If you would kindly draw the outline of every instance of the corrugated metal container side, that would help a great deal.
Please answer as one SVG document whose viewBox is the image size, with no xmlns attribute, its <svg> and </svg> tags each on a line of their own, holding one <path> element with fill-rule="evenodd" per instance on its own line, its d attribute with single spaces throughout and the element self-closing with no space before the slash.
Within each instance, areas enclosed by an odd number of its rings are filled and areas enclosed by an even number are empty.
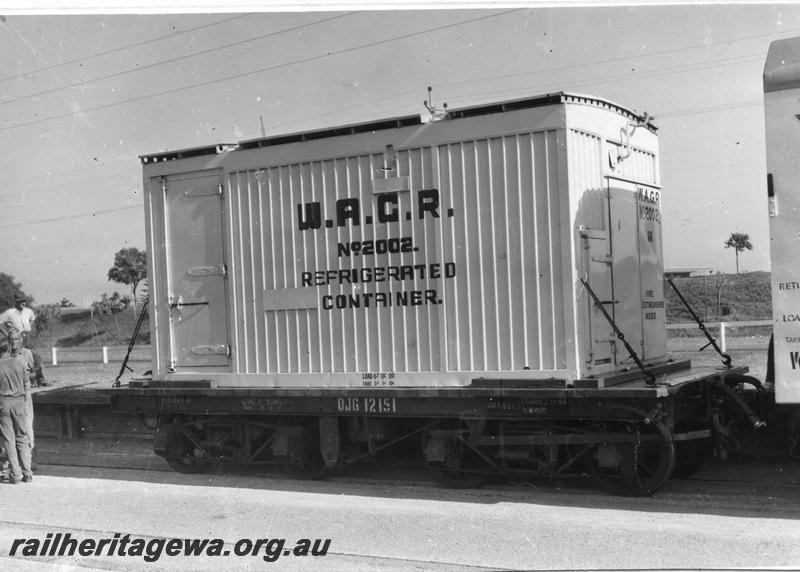
<svg viewBox="0 0 800 572">
<path fill-rule="evenodd" d="M 372 181 L 383 167 L 383 154 L 369 154 L 229 173 L 228 185 L 231 204 L 233 264 L 240 314 L 236 321 L 237 371 L 243 373 L 478 372 L 564 369 L 565 359 L 561 232 L 556 132 L 552 130 L 397 151 L 395 179 L 407 180 L 408 190 L 375 194 Z M 360 223 L 298 231 L 298 213 L 319 203 L 322 213 L 336 213 L 336 201 L 357 199 Z M 409 252 L 378 254 L 342 254 L 358 244 Z M 442 212 L 419 212 L 419 192 L 428 190 Z M 369 280 L 376 271 L 389 275 L 393 272 L 409 273 L 406 279 Z M 388 208 L 406 215 L 382 224 L 377 222 Z M 333 269 L 338 274 L 331 280 L 327 273 Z M 441 274 L 442 278 L 429 278 L 431 272 Z"/>
<path fill-rule="evenodd" d="M 609 328 L 592 305 L 579 280 L 584 277 L 605 296 L 613 297 L 615 285 L 624 281 L 639 284 L 639 304 L 613 304 L 612 312 L 640 333 L 634 336 L 645 350 L 648 324 L 642 311 L 648 278 L 635 268 L 621 269 L 613 251 L 615 224 L 654 241 L 639 221 L 641 189 L 658 187 L 656 136 L 650 128 L 630 129 L 632 114 L 597 101 L 564 99 L 561 103 L 363 133 L 357 133 L 145 164 L 149 252 L 153 252 L 151 266 L 157 377 L 175 380 L 209 379 L 221 386 L 427 386 L 468 385 L 474 378 L 571 380 L 626 368 L 627 356 L 619 355 Z M 626 207 L 615 214 L 611 198 L 618 190 Z M 650 361 L 666 353 L 651 346 L 643 356 Z M 642 258 L 639 242 L 629 254 Z"/>
</svg>

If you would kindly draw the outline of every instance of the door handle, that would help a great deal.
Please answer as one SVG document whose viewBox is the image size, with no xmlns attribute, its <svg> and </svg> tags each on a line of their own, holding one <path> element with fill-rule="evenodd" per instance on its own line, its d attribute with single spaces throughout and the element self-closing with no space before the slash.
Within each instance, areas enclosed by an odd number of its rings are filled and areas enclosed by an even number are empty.
<svg viewBox="0 0 800 572">
<path fill-rule="evenodd" d="M 173 297 L 169 297 L 169 306 L 171 310 L 176 308 L 180 311 L 184 306 L 194 306 L 209 305 L 209 301 L 195 302 L 184 302 L 182 296 L 178 296 L 177 298 Z"/>
</svg>

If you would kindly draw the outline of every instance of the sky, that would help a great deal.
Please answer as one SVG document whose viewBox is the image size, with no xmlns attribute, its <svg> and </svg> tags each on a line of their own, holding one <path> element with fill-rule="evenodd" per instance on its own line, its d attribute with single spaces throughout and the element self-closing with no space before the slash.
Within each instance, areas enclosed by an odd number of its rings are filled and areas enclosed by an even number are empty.
<svg viewBox="0 0 800 572">
<path fill-rule="evenodd" d="M 152 13 L 64 13 L 46 4 L 36 14 L 0 3 L 0 219 L 0 271 L 13 276 L 37 304 L 67 300 L 84 307 L 107 292 L 129 293 L 128 287 L 106 280 L 115 252 L 124 247 L 145 248 L 140 155 L 422 113 L 428 85 L 433 87 L 433 103 L 453 108 L 562 91 L 591 94 L 656 117 L 661 155 L 665 268 L 694 267 L 735 272 L 735 253 L 722 245 L 732 232 L 749 233 L 754 249 L 739 256 L 742 271 L 769 270 L 762 71 L 770 41 L 800 34 L 800 4 L 708 4 L 548 6 L 496 3 L 477 10 L 452 6 L 420 10 L 296 8 L 279 12 L 178 12 L 166 5 Z"/>
</svg>

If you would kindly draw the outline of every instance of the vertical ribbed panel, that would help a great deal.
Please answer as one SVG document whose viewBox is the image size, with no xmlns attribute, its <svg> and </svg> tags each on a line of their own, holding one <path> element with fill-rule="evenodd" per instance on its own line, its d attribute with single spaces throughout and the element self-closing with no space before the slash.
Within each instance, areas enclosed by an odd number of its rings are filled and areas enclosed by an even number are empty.
<svg viewBox="0 0 800 572">
<path fill-rule="evenodd" d="M 397 192 L 399 221 L 378 224 L 377 193 L 373 192 L 373 179 L 382 179 L 383 155 L 364 155 L 231 173 L 229 180 L 232 249 L 236 263 L 231 265 L 236 311 L 236 365 L 240 373 L 491 371 L 545 370 L 563 368 L 566 359 L 563 305 L 562 258 L 569 245 L 561 245 L 561 202 L 557 155 L 556 130 L 446 144 L 437 147 L 397 151 L 395 177 L 408 177 L 410 191 Z M 436 290 L 438 303 L 324 309 L 321 303 L 314 307 L 264 310 L 264 297 L 273 292 L 304 296 L 310 293 L 320 302 L 324 296 L 360 296 L 385 292 L 391 299 L 410 290 Z M 351 283 L 335 280 L 320 286 L 303 285 L 303 273 L 425 265 L 455 263 L 456 277 L 432 279 L 415 274 L 413 279 Z M 414 252 L 340 256 L 337 245 L 359 241 L 401 238 L 412 237 Z M 298 206 L 317 202 L 321 204 L 323 224 L 318 230 L 298 230 Z M 359 224 L 337 225 L 335 207 L 337 200 L 359 198 Z M 421 189 L 439 189 L 439 217 L 419 217 L 418 194 Z M 581 171 L 597 170 L 597 165 L 586 165 Z"/>
<path fill-rule="evenodd" d="M 533 369 L 554 369 L 561 366 L 564 360 L 559 203 L 555 132 L 546 132 L 439 146 L 440 187 L 443 195 L 459 215 L 461 222 L 444 231 L 443 259 L 455 259 L 461 279 L 447 283 L 446 297 L 453 302 L 446 306 L 447 342 L 447 368 L 452 371 L 520 370 L 526 367 Z"/>
<path fill-rule="evenodd" d="M 651 152 L 633 148 L 629 157 L 620 163 L 617 168 L 616 174 L 626 179 L 656 186 L 660 185 L 657 169 L 658 162 L 655 154 Z"/>
<path fill-rule="evenodd" d="M 583 132 L 578 130 L 570 129 L 568 133 L 569 181 L 573 196 L 580 197 L 575 209 L 576 213 L 575 225 L 597 230 L 608 230 L 606 221 L 607 217 L 606 183 L 603 174 L 602 139 L 597 135 Z"/>
</svg>

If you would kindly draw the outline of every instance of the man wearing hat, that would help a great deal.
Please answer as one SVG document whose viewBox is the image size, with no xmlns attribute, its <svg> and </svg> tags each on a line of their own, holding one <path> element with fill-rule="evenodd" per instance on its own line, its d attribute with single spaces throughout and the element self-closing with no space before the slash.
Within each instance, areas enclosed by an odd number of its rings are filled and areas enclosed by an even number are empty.
<svg viewBox="0 0 800 572">
<path fill-rule="evenodd" d="M 22 337 L 23 346 L 31 350 L 33 355 L 35 372 L 33 377 L 30 382 L 35 385 L 47 386 L 41 366 L 41 359 L 38 353 L 33 346 L 31 338 L 32 325 L 35 320 L 34 312 L 26 306 L 27 299 L 22 293 L 16 293 L 14 300 L 14 306 L 0 314 L 0 330 L 7 336 L 12 328 L 21 333 Z"/>
</svg>

